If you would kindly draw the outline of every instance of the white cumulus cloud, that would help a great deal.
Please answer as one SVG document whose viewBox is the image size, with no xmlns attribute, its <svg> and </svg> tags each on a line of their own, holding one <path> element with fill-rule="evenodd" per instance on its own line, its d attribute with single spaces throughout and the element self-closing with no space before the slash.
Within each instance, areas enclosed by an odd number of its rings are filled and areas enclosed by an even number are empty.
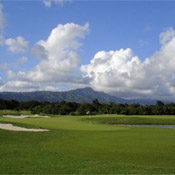
<svg viewBox="0 0 175 175">
<path fill-rule="evenodd" d="M 16 53 L 25 52 L 28 48 L 28 41 L 27 41 L 21 36 L 19 36 L 14 39 L 10 38 L 5 40 L 5 44 L 8 46 L 8 50 L 12 52 L 12 53 Z"/>
<path fill-rule="evenodd" d="M 114 51 L 100 51 L 96 53 L 94 57 L 88 65 L 84 65 L 81 67 L 81 71 L 84 72 L 85 76 L 90 79 L 91 86 L 98 90 L 101 90 L 119 95 L 125 97 L 132 97 L 167 98 L 174 98 L 175 94 L 175 34 L 174 36 L 175 31 L 171 28 L 166 31 L 160 34 L 160 41 L 162 45 L 159 51 L 155 52 L 150 58 L 146 58 L 143 62 L 138 56 L 136 56 L 130 48 L 126 49 L 122 49 Z"/>
<path fill-rule="evenodd" d="M 80 39 L 84 38 L 85 35 L 88 31 L 88 24 L 87 24 L 83 26 L 72 23 L 67 23 L 69 24 L 61 25 L 61 24 L 52 30 L 47 40 L 46 41 L 42 40 L 38 41 L 32 50 L 36 50 L 32 53 L 36 55 L 36 56 L 41 58 L 41 61 L 29 72 L 20 72 L 19 75 L 22 79 L 35 82 L 58 82 L 75 81 L 79 82 L 80 80 L 80 75 L 74 74 L 74 71 L 77 69 L 80 58 L 77 52 L 77 50 L 81 45 Z M 40 54 L 43 53 L 45 54 Z"/>
</svg>

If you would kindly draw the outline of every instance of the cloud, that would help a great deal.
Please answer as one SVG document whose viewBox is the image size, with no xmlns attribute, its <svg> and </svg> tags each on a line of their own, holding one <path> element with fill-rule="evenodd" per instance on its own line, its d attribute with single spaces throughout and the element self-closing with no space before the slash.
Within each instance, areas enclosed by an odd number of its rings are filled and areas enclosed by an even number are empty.
<svg viewBox="0 0 175 175">
<path fill-rule="evenodd" d="M 16 76 L 16 72 L 15 74 L 12 70 L 8 70 L 7 73 L 8 80 L 9 79 L 11 79 L 15 77 Z"/>
<path fill-rule="evenodd" d="M 162 45 L 167 43 L 168 42 L 173 38 L 175 37 L 175 30 L 171 27 L 169 28 L 164 32 L 161 33 L 159 37 L 160 38 L 160 42 Z"/>
<path fill-rule="evenodd" d="M 13 92 L 29 91 L 35 91 L 33 90 L 37 89 L 37 85 L 32 83 L 18 80 L 13 80 L 9 81 L 4 84 L 0 86 L 0 91 L 13 91 L 11 92 L 15 91 Z"/>
<path fill-rule="evenodd" d="M 51 4 L 61 5 L 67 0 L 44 0 L 43 3 L 46 7 L 50 7 L 53 5 Z"/>
<path fill-rule="evenodd" d="M 160 34 L 160 41 L 162 45 L 159 51 L 155 52 L 150 58 L 146 58 L 143 62 L 138 56 L 136 56 L 130 48 L 126 49 L 122 49 L 114 51 L 100 51 L 96 53 L 94 57 L 88 65 L 82 65 L 81 70 L 86 75 L 84 76 L 90 79 L 91 86 L 98 90 L 102 90 L 111 93 L 124 97 L 138 97 L 161 98 L 172 98 L 175 94 L 175 39 L 174 30 L 171 28 L 166 31 Z"/>
<path fill-rule="evenodd" d="M 61 24 L 52 30 L 47 40 L 46 41 L 42 40 L 41 40 L 37 42 L 32 50 L 34 50 L 33 52 L 36 56 L 41 58 L 40 62 L 29 72 L 19 72 L 19 74 L 18 74 L 21 79 L 33 82 L 65 82 L 74 81 L 78 83 L 82 81 L 81 76 L 75 73 L 76 69 L 77 69 L 80 58 L 77 52 L 78 49 L 81 45 L 80 39 L 83 39 L 86 33 L 88 32 L 89 28 L 88 24 L 82 26 L 72 23 L 67 23 L 69 24 L 61 25 Z"/>
<path fill-rule="evenodd" d="M 61 91 L 70 90 L 78 88 L 82 88 L 86 87 L 86 86 L 82 84 L 64 83 L 51 83 L 53 82 L 47 83 L 29 82 L 28 81 L 14 80 L 13 79 L 3 84 L 0 78 L 0 92 L 6 91 L 11 92 L 21 92 L 42 91 Z"/>
<path fill-rule="evenodd" d="M 41 43 L 36 43 L 31 50 L 31 53 L 38 58 L 45 59 L 47 59 L 48 55 L 48 53 L 46 49 L 41 45 L 39 44 Z"/>
<path fill-rule="evenodd" d="M 65 85 L 63 84 L 58 84 L 60 85 L 53 83 L 40 83 L 34 82 L 36 83 L 26 81 L 16 80 L 10 80 L 7 82 L 3 84 L 2 82 L 1 84 L 1 78 L 0 81 L 0 92 L 6 91 L 11 92 L 24 92 L 28 91 L 26 92 L 37 91 L 61 91 L 60 87 Z"/>
<path fill-rule="evenodd" d="M 10 38 L 5 40 L 5 44 L 8 46 L 8 50 L 12 52 L 13 53 L 21 53 L 25 52 L 28 48 L 28 41 L 27 41 L 21 36 L 19 36 L 14 39 Z"/>
<path fill-rule="evenodd" d="M 0 85 L 2 85 L 2 78 L 0 76 Z"/>
<path fill-rule="evenodd" d="M 15 39 L 10 38 L 6 39 L 4 37 L 3 32 L 4 32 L 3 30 L 6 24 L 5 15 L 3 11 L 3 6 L 0 2 L 0 45 L 7 45 L 9 48 L 8 47 L 9 51 L 10 51 L 14 53 L 23 52 L 28 48 L 28 41 L 24 40 L 24 38 L 20 36 L 19 36 Z"/>
<path fill-rule="evenodd" d="M 132 85 L 134 82 L 134 80 L 142 78 L 141 74 L 139 74 L 140 70 L 142 69 L 141 66 L 141 62 L 137 56 L 135 56 L 131 49 L 127 48 L 129 49 L 123 50 L 125 49 L 121 49 L 118 51 L 108 51 L 110 52 L 103 51 L 99 51 L 94 57 L 91 61 L 89 65 L 83 65 L 81 68 L 82 72 L 85 72 L 87 77 L 91 80 L 90 82 L 92 87 L 96 89 L 103 90 L 110 92 L 124 91 L 129 90 L 129 89 Z"/>
</svg>

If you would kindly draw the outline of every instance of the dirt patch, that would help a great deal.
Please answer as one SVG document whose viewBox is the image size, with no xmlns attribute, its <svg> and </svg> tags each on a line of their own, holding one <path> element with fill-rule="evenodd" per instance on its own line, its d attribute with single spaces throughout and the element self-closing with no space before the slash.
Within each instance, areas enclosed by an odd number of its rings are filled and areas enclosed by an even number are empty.
<svg viewBox="0 0 175 175">
<path fill-rule="evenodd" d="M 13 124 L 0 124 L 0 129 L 3 129 L 13 131 L 17 131 L 32 132 L 41 132 L 50 131 L 47 129 L 37 129 L 27 128 L 11 125 Z"/>
</svg>

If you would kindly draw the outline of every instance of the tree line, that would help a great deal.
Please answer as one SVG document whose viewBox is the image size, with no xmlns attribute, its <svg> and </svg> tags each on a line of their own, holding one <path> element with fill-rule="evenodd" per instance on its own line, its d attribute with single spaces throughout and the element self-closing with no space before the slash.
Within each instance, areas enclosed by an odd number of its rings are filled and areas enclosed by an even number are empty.
<svg viewBox="0 0 175 175">
<path fill-rule="evenodd" d="M 18 111 L 23 110 L 30 110 L 32 114 L 49 114 L 70 115 L 86 115 L 107 114 L 114 114 L 135 115 L 175 115 L 175 103 L 165 104 L 161 101 L 157 101 L 157 105 L 150 105 L 130 104 L 118 104 L 112 103 L 104 104 L 106 103 L 101 103 L 96 99 L 91 102 L 93 103 L 87 103 L 65 102 L 66 101 L 58 102 L 53 102 L 55 103 L 47 102 L 32 101 L 24 102 L 19 102 L 15 100 L 6 100 L 0 99 L 0 110 L 14 110 Z"/>
</svg>

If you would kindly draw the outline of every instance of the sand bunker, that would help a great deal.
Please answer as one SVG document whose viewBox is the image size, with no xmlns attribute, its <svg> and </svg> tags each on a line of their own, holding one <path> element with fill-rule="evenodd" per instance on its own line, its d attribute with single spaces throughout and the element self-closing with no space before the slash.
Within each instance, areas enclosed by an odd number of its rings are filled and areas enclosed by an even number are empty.
<svg viewBox="0 0 175 175">
<path fill-rule="evenodd" d="M 32 129 L 26 128 L 15 126 L 11 124 L 4 124 L 0 123 L 0 129 L 2 129 L 14 131 L 18 131 L 31 132 L 41 132 L 50 131 L 47 129 Z"/>
<path fill-rule="evenodd" d="M 37 117 L 42 118 L 51 118 L 48 116 L 34 115 L 3 115 L 3 117 L 8 118 L 39 118 Z"/>
</svg>

